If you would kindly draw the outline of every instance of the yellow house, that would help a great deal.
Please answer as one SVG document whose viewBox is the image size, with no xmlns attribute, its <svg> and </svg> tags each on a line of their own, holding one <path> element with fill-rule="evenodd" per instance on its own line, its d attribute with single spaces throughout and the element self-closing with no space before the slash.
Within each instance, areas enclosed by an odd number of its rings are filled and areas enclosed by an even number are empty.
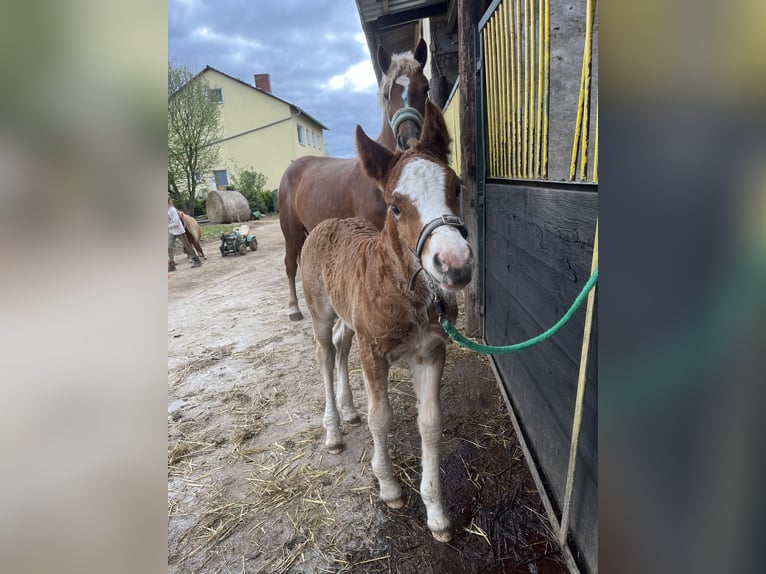
<svg viewBox="0 0 766 574">
<path fill-rule="evenodd" d="M 209 97 L 221 104 L 222 137 L 219 141 L 219 164 L 206 182 L 206 189 L 222 188 L 232 183 L 232 176 L 247 168 L 264 174 L 267 179 L 266 189 L 276 189 L 284 171 L 294 159 L 305 155 L 326 156 L 323 132 L 327 127 L 298 107 L 273 95 L 268 74 L 256 74 L 253 86 L 207 65 L 199 74 L 206 79 L 209 86 Z"/>
</svg>

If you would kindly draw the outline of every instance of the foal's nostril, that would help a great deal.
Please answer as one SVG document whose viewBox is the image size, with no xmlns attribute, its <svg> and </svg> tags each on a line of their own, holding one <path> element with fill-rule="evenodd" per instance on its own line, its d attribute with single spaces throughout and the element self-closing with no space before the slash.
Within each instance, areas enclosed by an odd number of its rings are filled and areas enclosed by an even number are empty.
<svg viewBox="0 0 766 574">
<path fill-rule="evenodd" d="M 444 271 L 442 262 L 440 257 L 438 253 L 433 256 L 433 262 L 435 269 L 439 272 L 443 273 Z"/>
</svg>

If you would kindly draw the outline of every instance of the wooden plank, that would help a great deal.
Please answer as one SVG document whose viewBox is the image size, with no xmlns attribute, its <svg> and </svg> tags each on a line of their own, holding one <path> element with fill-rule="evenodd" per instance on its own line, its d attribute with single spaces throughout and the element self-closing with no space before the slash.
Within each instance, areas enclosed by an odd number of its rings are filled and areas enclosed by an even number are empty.
<svg viewBox="0 0 766 574">
<path fill-rule="evenodd" d="M 474 42 L 475 25 L 477 18 L 477 3 L 470 0 L 457 0 L 459 59 L 458 65 L 460 105 L 460 142 L 456 144 L 460 147 L 461 175 L 463 187 L 461 200 L 463 217 L 468 231 L 468 239 L 471 245 L 477 246 L 475 254 L 478 258 L 478 212 L 480 207 L 477 200 L 475 108 L 475 65 Z M 464 290 L 465 302 L 465 320 L 466 330 L 469 334 L 476 335 L 480 334 L 482 329 L 479 302 L 479 282 L 478 273 Z"/>
<path fill-rule="evenodd" d="M 572 379 L 576 382 L 578 365 L 562 359 L 560 351 L 548 341 L 534 347 L 512 355 L 497 356 L 498 367 L 505 373 L 508 390 L 518 401 L 522 419 L 530 424 L 530 433 L 536 440 L 535 445 L 550 462 L 547 469 L 558 495 L 562 496 L 568 459 L 569 435 L 571 428 L 575 391 Z M 583 467 L 595 468 L 597 461 L 597 428 L 589 423 L 583 425 L 580 451 Z M 595 369 L 590 369 L 584 402 L 584 420 L 595 421 L 597 412 L 597 383 L 595 379 Z M 487 342 L 493 344 L 492 336 L 503 329 L 498 325 L 500 313 L 490 313 L 487 317 Z M 511 313 L 524 313 L 516 304 L 510 304 Z M 496 341 L 500 344 L 508 341 Z M 503 335 L 495 335 L 499 339 Z"/>
<path fill-rule="evenodd" d="M 523 332 L 508 334 L 517 337 L 536 335 L 554 325 L 565 313 L 581 290 L 585 281 L 575 284 L 553 270 L 542 262 L 530 256 L 512 244 L 500 243 L 496 234 L 487 231 L 488 251 L 504 252 L 504 257 L 497 257 L 488 252 L 485 281 L 494 280 L 500 292 L 496 294 L 502 307 L 502 300 L 514 294 L 517 299 L 523 302 L 524 309 L 535 323 Z M 576 361 L 578 356 L 583 317 L 578 313 L 570 322 L 561 329 L 554 340 L 564 351 L 571 361 Z M 493 291 L 487 286 L 485 290 L 487 296 L 491 295 Z"/>
</svg>

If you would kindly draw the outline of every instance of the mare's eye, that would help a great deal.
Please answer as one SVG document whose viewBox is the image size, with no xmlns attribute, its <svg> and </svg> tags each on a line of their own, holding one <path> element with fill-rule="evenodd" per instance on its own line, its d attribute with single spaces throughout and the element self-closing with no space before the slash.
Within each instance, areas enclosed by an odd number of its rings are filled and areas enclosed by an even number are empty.
<svg viewBox="0 0 766 574">
<path fill-rule="evenodd" d="M 394 205 L 390 205 L 389 208 L 393 215 L 395 216 L 399 216 L 401 212 L 399 208 L 398 207 Z"/>
<path fill-rule="evenodd" d="M 423 89 L 423 94 L 426 95 L 428 94 L 430 90 L 430 86 L 426 85 Z"/>
</svg>

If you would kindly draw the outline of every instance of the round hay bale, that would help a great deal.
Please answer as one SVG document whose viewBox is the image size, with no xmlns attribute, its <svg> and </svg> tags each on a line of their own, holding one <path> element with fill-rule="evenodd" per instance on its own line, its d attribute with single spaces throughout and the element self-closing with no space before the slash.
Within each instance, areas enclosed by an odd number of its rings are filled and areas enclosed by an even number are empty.
<svg viewBox="0 0 766 574">
<path fill-rule="evenodd" d="M 207 215 L 210 221 L 217 224 L 247 221 L 251 219 L 250 207 L 246 198 L 239 191 L 221 190 L 209 192 L 206 202 L 206 209 Z"/>
</svg>

